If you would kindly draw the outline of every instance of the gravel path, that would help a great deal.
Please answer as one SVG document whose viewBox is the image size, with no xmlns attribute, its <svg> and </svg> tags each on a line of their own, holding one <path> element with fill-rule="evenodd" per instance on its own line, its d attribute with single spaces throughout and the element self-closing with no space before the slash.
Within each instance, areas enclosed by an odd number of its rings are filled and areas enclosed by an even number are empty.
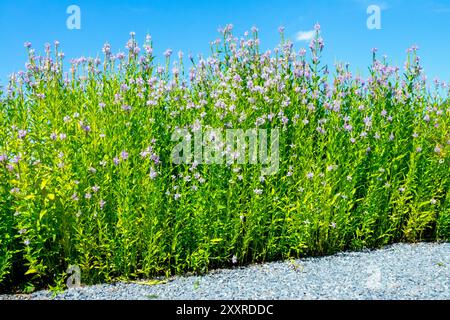
<svg viewBox="0 0 450 320">
<path fill-rule="evenodd" d="M 99 285 L 68 290 L 58 295 L 56 299 L 173 299 L 290 299 L 450 299 L 450 243 L 421 243 L 417 244 L 397 244 L 373 251 L 347 252 L 325 257 L 268 263 L 240 268 L 217 270 L 203 276 L 176 277 L 164 284 L 150 285 L 118 283 L 110 285 Z M 26 296 L 0 296 L 0 299 L 51 299 L 51 294 L 45 290 Z"/>
</svg>

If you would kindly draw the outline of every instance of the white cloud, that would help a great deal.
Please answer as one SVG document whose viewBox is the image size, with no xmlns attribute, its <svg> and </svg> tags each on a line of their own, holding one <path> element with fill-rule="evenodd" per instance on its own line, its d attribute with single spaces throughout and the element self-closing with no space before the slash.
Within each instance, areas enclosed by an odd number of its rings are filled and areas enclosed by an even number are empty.
<svg viewBox="0 0 450 320">
<path fill-rule="evenodd" d="M 375 5 L 379 6 L 381 10 L 387 10 L 391 7 L 390 6 L 386 1 L 375 0 L 353 0 L 353 2 L 359 5 L 367 7 L 371 5 Z M 398 0 L 394 2 L 398 3 Z M 392 0 L 391 2 L 393 2 Z"/>
<path fill-rule="evenodd" d="M 301 31 L 297 32 L 295 37 L 296 41 L 307 41 L 311 40 L 314 36 L 315 35 L 315 31 L 313 30 L 309 30 L 311 31 Z"/>
<path fill-rule="evenodd" d="M 439 13 L 446 13 L 450 12 L 450 6 L 448 6 L 444 4 L 438 4 L 434 3 L 430 6 L 432 6 L 432 12 Z"/>
</svg>

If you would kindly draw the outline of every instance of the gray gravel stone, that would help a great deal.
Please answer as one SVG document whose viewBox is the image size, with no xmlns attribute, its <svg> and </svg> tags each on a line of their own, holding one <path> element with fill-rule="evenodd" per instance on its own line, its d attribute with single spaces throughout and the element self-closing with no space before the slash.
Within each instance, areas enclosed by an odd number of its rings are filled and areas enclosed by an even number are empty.
<svg viewBox="0 0 450 320">
<path fill-rule="evenodd" d="M 213 299 L 260 299 L 264 300 L 275 299 L 420 299 L 450 299 L 450 243 L 420 243 L 416 244 L 396 244 L 378 250 L 341 253 L 331 256 L 252 265 L 240 268 L 216 270 L 202 276 L 185 276 L 175 277 L 165 284 L 147 285 L 132 283 L 122 283 L 106 284 L 70 289 L 57 295 L 54 299 L 109 300 L 185 299 L 190 300 Z M 40 291 L 30 295 L 0 296 L 0 299 L 53 299 L 52 294 L 47 291 Z"/>
</svg>

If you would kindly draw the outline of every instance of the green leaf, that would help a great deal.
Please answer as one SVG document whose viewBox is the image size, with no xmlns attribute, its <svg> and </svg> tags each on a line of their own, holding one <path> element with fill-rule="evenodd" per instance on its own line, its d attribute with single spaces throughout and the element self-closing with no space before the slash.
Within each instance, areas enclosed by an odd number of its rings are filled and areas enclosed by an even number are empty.
<svg viewBox="0 0 450 320">
<path fill-rule="evenodd" d="M 43 217 L 47 212 L 47 210 L 43 210 L 40 212 L 39 219 L 41 220 Z"/>
<path fill-rule="evenodd" d="M 42 190 L 43 190 L 49 181 L 48 179 L 44 179 L 41 183 L 40 187 L 41 189 Z"/>
<path fill-rule="evenodd" d="M 32 268 L 30 269 L 24 273 L 26 274 L 24 275 L 35 274 L 39 272 L 39 271 L 35 269 Z"/>
</svg>

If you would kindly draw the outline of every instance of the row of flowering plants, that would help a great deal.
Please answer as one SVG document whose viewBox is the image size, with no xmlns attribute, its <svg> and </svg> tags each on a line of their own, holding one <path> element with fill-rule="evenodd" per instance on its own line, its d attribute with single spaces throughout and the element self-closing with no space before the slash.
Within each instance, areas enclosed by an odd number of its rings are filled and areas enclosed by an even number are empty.
<svg viewBox="0 0 450 320">
<path fill-rule="evenodd" d="M 375 50 L 367 79 L 353 75 L 347 64 L 337 64 L 332 71 L 320 61 L 324 45 L 319 25 L 308 49 L 296 50 L 291 42 L 285 40 L 281 29 L 281 44 L 271 51 L 261 52 L 256 27 L 242 37 L 235 37 L 230 25 L 219 31 L 222 37 L 211 43 L 210 57 L 177 56 L 167 49 L 160 65 L 156 62 L 150 35 L 140 47 L 133 32 L 124 52 L 113 53 L 109 44 L 104 45 L 102 58 L 79 58 L 66 63 L 58 42 L 47 46 L 41 56 L 26 42 L 29 57 L 25 71 L 14 74 L 2 90 L 0 104 L 0 289 L 63 286 L 68 265 L 79 265 L 83 284 L 193 272 L 204 272 L 212 268 L 302 256 L 327 254 L 343 250 L 379 246 L 398 241 L 450 240 L 450 108 L 447 85 L 438 81 L 427 82 L 414 47 L 408 50 L 405 65 L 401 68 L 390 66 L 385 58 L 379 59 Z M 263 163 L 173 163 L 171 154 L 176 143 L 172 138 L 174 131 L 181 128 L 193 132 L 202 128 L 279 130 L 279 163 L 276 172 L 262 174 Z"/>
</svg>

